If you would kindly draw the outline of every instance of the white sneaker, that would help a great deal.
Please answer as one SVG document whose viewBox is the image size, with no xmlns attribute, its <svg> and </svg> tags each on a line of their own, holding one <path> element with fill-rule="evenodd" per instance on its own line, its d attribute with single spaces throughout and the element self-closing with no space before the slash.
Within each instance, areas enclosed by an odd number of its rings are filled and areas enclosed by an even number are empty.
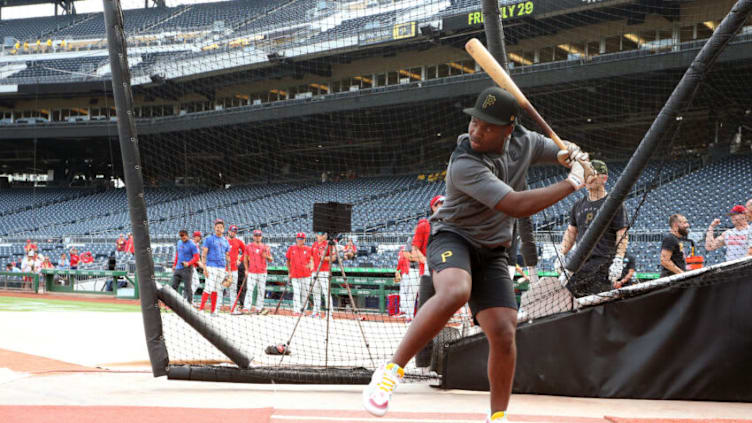
<svg viewBox="0 0 752 423">
<path fill-rule="evenodd" d="M 399 384 L 404 376 L 404 371 L 401 367 L 394 363 L 388 363 L 381 366 L 374 372 L 370 384 L 363 390 L 363 407 L 370 413 L 375 416 L 384 416 L 388 410 L 391 396 L 393 392 Z"/>
</svg>

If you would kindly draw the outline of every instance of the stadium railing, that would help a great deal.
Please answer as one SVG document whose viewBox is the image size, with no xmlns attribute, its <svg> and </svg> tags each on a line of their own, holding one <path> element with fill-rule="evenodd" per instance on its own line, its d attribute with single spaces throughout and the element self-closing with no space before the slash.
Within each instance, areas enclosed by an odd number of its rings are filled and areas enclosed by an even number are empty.
<svg viewBox="0 0 752 423">
<path fill-rule="evenodd" d="M 40 275 L 35 273 L 19 272 L 0 272 L 0 291 L 24 291 L 38 293 L 39 287 Z"/>
<path fill-rule="evenodd" d="M 138 283 L 135 274 L 124 271 L 94 270 L 69 270 L 43 269 L 42 273 L 45 288 L 47 292 L 54 292 L 102 295 L 125 299 L 139 299 Z M 126 286 L 118 286 L 125 281 Z M 112 289 L 107 290 L 108 286 Z"/>
</svg>

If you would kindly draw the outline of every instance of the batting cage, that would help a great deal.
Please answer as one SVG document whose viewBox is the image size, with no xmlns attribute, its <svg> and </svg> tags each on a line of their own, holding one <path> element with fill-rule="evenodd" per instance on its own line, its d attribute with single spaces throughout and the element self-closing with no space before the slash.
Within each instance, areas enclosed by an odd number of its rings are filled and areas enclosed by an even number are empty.
<svg viewBox="0 0 752 423">
<path fill-rule="evenodd" d="M 481 4 L 480 0 L 280 1 L 237 0 L 122 11 L 118 0 L 105 0 L 105 13 L 71 25 L 49 47 L 19 44 L 0 66 L 2 87 L 16 85 L 20 100 L 0 106 L 10 117 L 1 134 L 18 161 L 2 160 L 10 186 L 1 190 L 13 202 L 0 204 L 0 257 L 21 261 L 28 254 L 27 239 L 50 257 L 89 252 L 85 269 L 113 268 L 93 282 L 83 274 L 46 270 L 40 284 L 47 290 L 119 292 L 141 298 L 153 374 L 183 379 L 247 382 L 367 384 L 375 368 L 391 357 L 433 287 L 426 262 L 427 220 L 444 200 L 448 162 L 469 123 L 468 108 L 493 108 L 496 98 L 475 103 L 479 92 L 501 82 L 464 47 L 474 38 L 487 47 L 533 108 L 522 105 L 512 137 L 525 129 L 575 144 L 588 155 L 595 178 L 579 191 L 529 217 L 516 219 L 514 243 L 507 248 L 518 310 L 518 348 L 534 356 L 534 333 L 554 342 L 558 333 L 590 333 L 582 316 L 625 307 L 635 314 L 653 298 L 702 288 L 694 307 L 749 272 L 752 169 L 752 24 L 749 1 L 648 1 L 512 0 Z M 482 334 L 467 306 L 462 306 L 430 345 L 405 367 L 406 379 L 448 387 L 483 389 L 484 367 L 463 372 L 456 363 L 483 362 Z M 513 176 L 522 181 L 517 190 L 536 190 L 567 179 L 570 169 L 542 159 Z M 561 393 L 535 383 L 535 361 L 519 360 L 516 391 Z M 662 318 L 653 305 L 633 339 L 648 336 Z M 597 396 L 635 395 L 628 390 L 586 391 Z M 581 343 L 563 343 L 570 354 L 593 340 L 576 338 Z M 720 327 L 740 325 L 737 308 Z M 614 327 L 625 322 L 623 315 L 606 313 Z M 501 153 L 514 162 L 522 153 L 512 148 Z M 546 370 L 555 381 L 572 375 Z M 677 397 L 692 397 L 692 392 L 677 388 Z M 32 139 L 21 148 L 9 142 Z M 731 342 L 733 352 L 747 346 Z M 63 86 L 79 87 L 66 95 Z"/>
</svg>

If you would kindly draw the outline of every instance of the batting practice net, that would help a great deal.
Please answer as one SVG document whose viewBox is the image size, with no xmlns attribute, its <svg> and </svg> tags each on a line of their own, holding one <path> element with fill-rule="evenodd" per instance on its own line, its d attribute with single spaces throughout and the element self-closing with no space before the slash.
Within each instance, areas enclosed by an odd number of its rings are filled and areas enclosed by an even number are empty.
<svg viewBox="0 0 752 423">
<path fill-rule="evenodd" d="M 463 112 L 492 81 L 462 48 L 470 38 L 485 39 L 480 0 L 278 1 L 237 0 L 123 12 L 133 110 L 116 110 L 107 88 L 95 104 L 82 95 L 76 116 L 61 114 L 59 126 L 86 128 L 92 148 L 70 142 L 95 170 L 77 169 L 72 173 L 106 180 L 97 191 L 88 187 L 54 193 L 40 187 L 17 190 L 20 206 L 1 208 L 0 233 L 17 244 L 31 238 L 56 255 L 75 246 L 94 252 L 92 266 L 105 267 L 115 238 L 130 231 L 114 121 L 131 116 L 136 125 L 151 239 L 150 251 L 155 263 L 163 329 L 173 377 L 257 381 L 363 383 L 375 367 L 390 358 L 415 314 L 422 268 L 420 255 L 405 254 L 406 264 L 398 270 L 402 250 L 411 253 L 416 224 L 430 215 L 430 200 L 444 193 L 447 162 L 460 134 L 467 132 L 469 117 Z M 713 239 L 737 226 L 727 215 L 752 197 L 751 114 L 752 21 L 747 20 L 660 140 L 660 145 L 623 204 L 624 240 L 609 231 L 602 241 L 608 247 L 594 279 L 580 278 L 576 289 L 558 278 L 556 262 L 566 260 L 561 248 L 575 203 L 588 194 L 583 190 L 531 217 L 533 253 L 511 259 L 522 322 L 660 288 L 661 246 L 672 214 L 683 214 L 691 225 L 679 244 L 697 268 L 727 261 L 729 245 L 707 244 L 709 225 L 717 218 Z M 734 1 L 629 1 L 530 0 L 498 2 L 511 76 L 561 139 L 570 140 L 606 165 L 605 193 L 612 189 L 641 140 L 695 57 L 732 8 Z M 407 366 L 408 379 L 423 380 L 439 374 L 443 342 L 480 332 L 464 308 L 459 310 L 430 350 Z M 110 75 L 103 28 L 76 40 L 78 54 L 95 64 L 84 80 L 108 87 Z M 82 71 L 64 72 L 60 64 L 32 60 L 16 83 L 80 81 Z M 527 170 L 528 188 L 540 188 L 565 179 L 568 170 L 555 163 L 541 163 Z M 207 249 L 208 266 L 183 265 L 175 256 L 182 229 L 201 255 Z M 605 279 L 620 241 L 630 258 L 618 288 Z M 56 154 L 51 136 L 34 142 L 34 170 Z M 335 208 L 324 208 L 314 221 L 315 204 L 342 203 L 350 216 L 343 228 Z M 118 268 L 134 271 L 132 252 L 117 251 Z M 32 101 L 46 109 L 47 96 L 38 93 Z M 520 124 L 539 132 L 532 120 L 523 115 Z M 225 242 L 230 250 L 228 264 L 219 246 Z M 58 69 L 52 77 L 40 69 Z"/>
</svg>

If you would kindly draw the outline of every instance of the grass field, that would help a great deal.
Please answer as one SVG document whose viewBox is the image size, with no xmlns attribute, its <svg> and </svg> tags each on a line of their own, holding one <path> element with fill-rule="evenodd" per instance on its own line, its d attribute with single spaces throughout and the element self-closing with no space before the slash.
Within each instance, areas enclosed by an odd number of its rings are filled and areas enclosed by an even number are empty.
<svg viewBox="0 0 752 423">
<path fill-rule="evenodd" d="M 41 298 L 32 298 L 5 296 L 0 296 L 0 311 L 16 311 L 20 312 L 39 311 L 79 311 L 102 312 L 136 312 L 140 311 L 140 306 L 133 304 L 115 304 L 99 302 Z"/>
</svg>

